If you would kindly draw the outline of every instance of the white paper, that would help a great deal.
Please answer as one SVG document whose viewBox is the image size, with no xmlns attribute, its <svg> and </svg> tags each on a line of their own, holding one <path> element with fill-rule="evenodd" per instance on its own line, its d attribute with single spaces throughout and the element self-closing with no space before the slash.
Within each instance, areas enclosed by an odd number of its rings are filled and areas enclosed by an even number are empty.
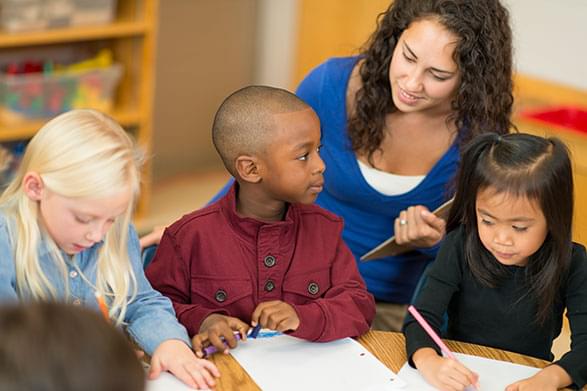
<svg viewBox="0 0 587 391">
<path fill-rule="evenodd" d="M 310 342 L 286 335 L 278 335 L 268 338 L 249 339 L 230 352 L 262 390 L 267 391 L 333 390 L 372 391 L 394 390 L 406 384 L 354 339 L 348 338 L 326 343 Z"/>
<path fill-rule="evenodd" d="M 523 365 L 474 356 L 458 353 L 454 353 L 458 360 L 469 369 L 479 374 L 479 379 L 480 391 L 485 391 L 504 390 L 508 385 L 520 380 L 531 377 L 541 369 Z M 405 390 L 429 391 L 433 391 L 436 389 L 429 385 L 417 370 L 413 368 L 406 362 L 400 370 L 398 374 L 407 384 Z M 472 389 L 468 386 L 467 391 Z"/>
<path fill-rule="evenodd" d="M 161 372 L 157 379 L 153 380 L 147 380 L 146 385 L 146 391 L 192 391 L 193 389 L 189 387 L 182 382 L 169 372 Z"/>
</svg>

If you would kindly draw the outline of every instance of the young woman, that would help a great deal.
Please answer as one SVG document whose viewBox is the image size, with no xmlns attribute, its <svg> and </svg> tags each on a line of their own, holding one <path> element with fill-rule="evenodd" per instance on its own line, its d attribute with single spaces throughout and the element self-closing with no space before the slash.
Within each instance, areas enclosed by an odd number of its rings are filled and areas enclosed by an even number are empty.
<svg viewBox="0 0 587 391">
<path fill-rule="evenodd" d="M 323 134 L 321 155 L 326 165 L 324 190 L 317 199 L 318 204 L 343 217 L 345 221 L 343 237 L 357 259 L 390 236 L 395 234 L 397 242 L 414 250 L 401 255 L 358 264 L 369 290 L 379 302 L 373 328 L 400 330 L 407 304 L 424 269 L 434 257 L 445 232 L 445 222 L 429 212 L 451 197 L 450 185 L 459 163 L 459 146 L 489 128 L 502 134 L 509 132 L 512 103 L 512 46 L 508 12 L 497 0 L 395 0 L 380 17 L 378 27 L 360 56 L 330 59 L 313 70 L 300 84 L 297 94 L 314 108 L 320 119 Z"/>
</svg>

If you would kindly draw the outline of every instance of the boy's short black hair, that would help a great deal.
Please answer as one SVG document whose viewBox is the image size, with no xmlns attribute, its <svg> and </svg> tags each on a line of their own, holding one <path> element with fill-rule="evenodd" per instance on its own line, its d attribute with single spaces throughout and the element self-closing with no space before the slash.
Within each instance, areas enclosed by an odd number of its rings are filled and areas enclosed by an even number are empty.
<svg viewBox="0 0 587 391">
<path fill-rule="evenodd" d="M 131 345 L 122 333 L 109 323 L 97 312 L 71 305 L 55 303 L 21 303 L 14 305 L 4 305 L 0 307 L 0 390 L 7 391 L 27 390 L 48 391 L 72 391 L 83 390 L 106 391 L 139 391 L 145 388 L 145 373 Z"/>
<path fill-rule="evenodd" d="M 252 85 L 238 90 L 227 97 L 220 106 L 215 116 L 212 131 L 212 137 L 214 145 L 228 171 L 236 178 L 234 162 L 237 157 L 244 154 L 250 155 L 262 152 L 265 145 L 272 140 L 271 132 L 274 128 L 273 115 L 277 114 L 304 110 L 310 107 L 294 94 L 284 89 L 267 86 Z"/>
</svg>

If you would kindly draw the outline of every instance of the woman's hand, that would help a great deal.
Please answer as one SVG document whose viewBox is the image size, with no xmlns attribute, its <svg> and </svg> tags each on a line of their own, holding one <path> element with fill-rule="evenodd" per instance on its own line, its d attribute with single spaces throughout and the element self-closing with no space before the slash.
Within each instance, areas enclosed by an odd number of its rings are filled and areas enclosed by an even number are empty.
<svg viewBox="0 0 587 391">
<path fill-rule="evenodd" d="M 197 358 L 194 353 L 187 344 L 179 340 L 167 340 L 160 344 L 155 351 L 151 359 L 151 367 L 148 375 L 149 379 L 156 379 L 162 371 L 168 371 L 190 387 L 197 389 L 206 389 L 214 387 L 216 383 L 214 379 L 221 375 L 215 365 L 211 362 L 206 360 Z"/>
<path fill-rule="evenodd" d="M 426 248 L 434 246 L 441 241 L 445 234 L 446 224 L 445 220 L 436 216 L 425 207 L 421 205 L 409 207 L 407 210 L 401 211 L 399 217 L 395 219 L 394 227 L 395 233 L 395 239 L 397 244 L 414 248 Z"/>
<path fill-rule="evenodd" d="M 193 348 L 199 358 L 204 356 L 203 349 L 204 345 L 213 345 L 220 352 L 228 353 L 228 349 L 234 349 L 237 345 L 237 340 L 234 334 L 235 331 L 240 334 L 241 340 L 245 341 L 249 326 L 237 318 L 219 314 L 211 314 L 203 321 L 198 334 L 193 337 L 192 342 Z"/>
<path fill-rule="evenodd" d="M 439 356 L 432 348 L 421 348 L 416 351 L 413 356 L 414 363 L 419 371 L 429 384 L 442 391 L 463 391 L 467 386 L 471 385 L 475 386 L 478 381 L 478 375 L 470 370 L 458 361 L 452 359 Z"/>
</svg>

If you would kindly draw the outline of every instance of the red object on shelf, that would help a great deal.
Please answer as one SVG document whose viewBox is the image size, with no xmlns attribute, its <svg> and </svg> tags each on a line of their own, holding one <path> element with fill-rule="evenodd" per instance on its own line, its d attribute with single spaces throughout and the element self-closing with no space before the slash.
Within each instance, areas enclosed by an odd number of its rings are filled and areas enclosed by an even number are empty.
<svg viewBox="0 0 587 391">
<path fill-rule="evenodd" d="M 559 107 L 553 107 L 538 109 L 521 113 L 522 118 L 536 120 L 548 125 L 554 125 L 583 133 L 587 133 L 587 109 L 571 106 L 563 106 Z"/>
</svg>

